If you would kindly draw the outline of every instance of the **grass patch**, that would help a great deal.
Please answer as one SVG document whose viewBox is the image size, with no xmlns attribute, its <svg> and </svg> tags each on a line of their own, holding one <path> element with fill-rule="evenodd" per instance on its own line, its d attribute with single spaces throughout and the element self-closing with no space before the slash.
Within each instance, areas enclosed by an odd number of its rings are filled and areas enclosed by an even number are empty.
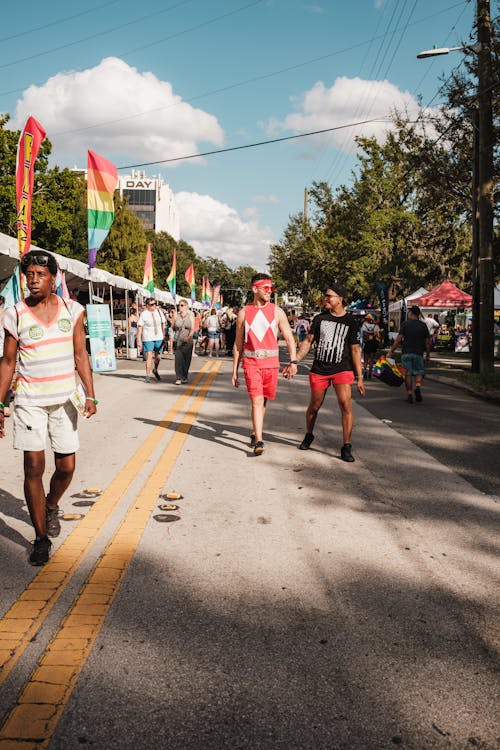
<svg viewBox="0 0 500 750">
<path fill-rule="evenodd" d="M 462 371 L 453 373 L 455 378 L 477 390 L 483 391 L 492 390 L 500 390 L 500 373 L 496 372 L 489 375 L 483 375 L 476 373 Z"/>
</svg>

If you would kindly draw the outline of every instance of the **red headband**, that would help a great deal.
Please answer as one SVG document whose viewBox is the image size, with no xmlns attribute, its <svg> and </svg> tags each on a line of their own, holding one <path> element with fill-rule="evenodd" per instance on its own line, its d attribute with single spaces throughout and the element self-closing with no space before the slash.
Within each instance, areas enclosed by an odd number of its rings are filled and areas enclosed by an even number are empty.
<svg viewBox="0 0 500 750">
<path fill-rule="evenodd" d="M 253 285 L 253 286 L 258 288 L 267 286 L 271 287 L 271 290 L 274 291 L 275 287 L 271 279 L 263 279 L 256 281 Z"/>
</svg>

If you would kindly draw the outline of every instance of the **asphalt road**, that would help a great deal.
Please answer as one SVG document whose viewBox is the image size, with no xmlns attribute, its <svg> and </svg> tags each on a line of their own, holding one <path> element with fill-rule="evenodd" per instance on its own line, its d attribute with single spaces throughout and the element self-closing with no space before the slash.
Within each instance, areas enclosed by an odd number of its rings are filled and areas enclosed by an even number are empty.
<svg viewBox="0 0 500 750">
<path fill-rule="evenodd" d="M 367 395 L 363 403 L 364 407 L 377 418 L 392 421 L 390 426 L 465 479 L 482 492 L 496 494 L 500 493 L 500 406 L 484 401 L 461 390 L 426 378 L 422 389 L 424 400 L 421 404 L 415 403 L 411 405 L 407 403 L 404 385 L 399 388 L 391 388 L 373 379 L 367 383 Z M 374 450 L 383 450 L 383 446 L 374 446 Z"/>
<path fill-rule="evenodd" d="M 491 407 L 475 400 L 463 407 L 460 392 L 427 384 L 424 404 L 411 407 L 401 402 L 402 393 L 373 383 L 365 400 L 355 402 L 354 465 L 339 460 L 341 437 L 338 412 L 331 392 L 318 421 L 313 450 L 298 452 L 309 389 L 304 369 L 292 383 L 281 380 L 277 401 L 268 407 L 265 454 L 255 459 L 248 448 L 249 411 L 246 393 L 230 387 L 230 361 L 222 361 L 220 371 L 202 375 L 197 398 L 172 384 L 172 361 L 162 361 L 163 381 L 145 385 L 141 362 L 120 362 L 118 373 L 96 376 L 99 411 L 95 422 L 82 423 L 77 472 L 62 510 L 82 513 L 82 520 L 65 522 L 49 566 L 38 572 L 26 563 L 32 533 L 22 498 L 21 463 L 8 438 L 0 442 L 0 658 L 19 657 L 0 681 L 0 713 L 6 718 L 0 733 L 0 750 L 48 750 L 166 748 L 178 750 L 267 749 L 381 750 L 398 746 L 410 750 L 498 750 L 500 743 L 498 657 L 499 647 L 499 496 L 485 495 L 476 483 L 484 465 L 492 489 L 497 457 L 471 461 L 465 476 L 461 456 L 464 433 L 475 434 L 470 451 L 499 438 Z M 169 489 L 182 492 L 175 523 L 159 521 L 159 495 Z M 93 505 L 82 505 L 81 491 L 91 487 L 103 489 Z M 193 378 L 207 362 L 193 360 Z"/>
</svg>

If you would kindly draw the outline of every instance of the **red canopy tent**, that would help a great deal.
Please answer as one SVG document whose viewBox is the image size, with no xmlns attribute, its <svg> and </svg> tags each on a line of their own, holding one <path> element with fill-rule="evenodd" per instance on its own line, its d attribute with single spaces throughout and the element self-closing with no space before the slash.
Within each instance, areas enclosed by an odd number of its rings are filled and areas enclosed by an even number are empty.
<svg viewBox="0 0 500 750">
<path fill-rule="evenodd" d="M 462 291 L 449 281 L 444 281 L 436 288 L 421 297 L 411 300 L 411 305 L 417 305 L 423 308 L 447 308 L 451 309 L 472 307 L 472 296 Z"/>
</svg>

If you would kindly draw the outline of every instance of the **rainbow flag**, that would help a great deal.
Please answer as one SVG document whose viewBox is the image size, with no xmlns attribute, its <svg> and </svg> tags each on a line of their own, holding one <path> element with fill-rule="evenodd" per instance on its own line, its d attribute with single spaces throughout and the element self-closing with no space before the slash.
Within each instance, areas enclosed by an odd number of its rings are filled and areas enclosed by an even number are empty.
<svg viewBox="0 0 500 750">
<path fill-rule="evenodd" d="M 153 266 L 152 261 L 151 246 L 148 242 L 147 249 L 144 270 L 143 284 L 143 288 L 150 292 L 150 296 L 154 294 Z"/>
<path fill-rule="evenodd" d="M 185 273 L 185 278 L 190 288 L 192 302 L 196 301 L 196 293 L 195 276 L 194 267 L 192 263 L 188 268 Z"/>
<path fill-rule="evenodd" d="M 114 210 L 113 195 L 118 183 L 117 169 L 113 164 L 101 156 L 89 150 L 88 155 L 87 203 L 88 209 L 88 258 L 89 268 L 93 268 L 95 264 L 97 253 L 108 233 L 114 219 Z"/>
<path fill-rule="evenodd" d="M 170 273 L 167 279 L 167 284 L 169 288 L 175 303 L 176 297 L 176 249 L 174 246 L 172 264 Z"/>
<path fill-rule="evenodd" d="M 31 239 L 31 214 L 35 164 L 40 146 L 46 134 L 42 126 L 34 117 L 30 116 L 27 120 L 19 139 L 17 152 L 16 183 L 17 228 L 18 238 L 18 248 L 21 256 L 29 251 Z"/>
<path fill-rule="evenodd" d="M 207 307 L 211 307 L 212 301 L 212 288 L 210 282 L 208 278 L 206 278 L 205 285 L 205 303 L 204 303 Z"/>
</svg>

